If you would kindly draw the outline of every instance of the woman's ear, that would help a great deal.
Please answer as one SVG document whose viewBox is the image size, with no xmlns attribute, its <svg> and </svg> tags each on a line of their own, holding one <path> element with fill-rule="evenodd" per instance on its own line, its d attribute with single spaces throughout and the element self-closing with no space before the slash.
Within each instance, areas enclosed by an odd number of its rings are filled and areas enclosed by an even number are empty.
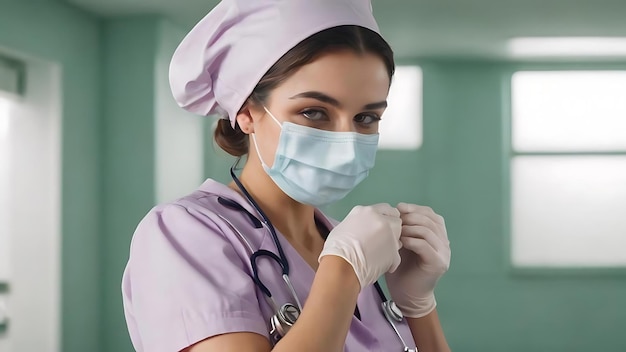
<svg viewBox="0 0 626 352">
<path fill-rule="evenodd" d="M 252 114 L 251 105 L 249 102 L 246 102 L 240 110 L 236 116 L 236 120 L 242 132 L 246 134 L 250 134 L 254 132 L 254 122 Z"/>
</svg>

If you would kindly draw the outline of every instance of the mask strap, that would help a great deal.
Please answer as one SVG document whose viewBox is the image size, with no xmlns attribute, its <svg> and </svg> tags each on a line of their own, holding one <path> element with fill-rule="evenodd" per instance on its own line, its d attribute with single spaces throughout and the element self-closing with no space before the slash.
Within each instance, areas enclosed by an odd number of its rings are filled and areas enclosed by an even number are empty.
<svg viewBox="0 0 626 352">
<path fill-rule="evenodd" d="M 269 114 L 270 117 L 275 121 L 278 126 L 282 129 L 282 125 L 274 116 L 264 105 L 263 107 L 267 114 Z"/>
<path fill-rule="evenodd" d="M 258 156 L 261 162 L 263 167 L 269 169 L 269 167 L 263 160 L 263 159 L 260 154 L 257 142 L 255 132 L 251 133 L 252 139 Z M 263 107 L 266 112 L 276 123 L 281 129 L 282 131 L 282 125 L 265 106 L 263 106 Z"/>
<path fill-rule="evenodd" d="M 265 162 L 263 160 L 259 151 L 259 150 L 256 138 L 254 131 L 251 135 L 253 141 L 257 155 L 260 160 L 263 167 L 265 168 L 269 168 Z"/>
</svg>

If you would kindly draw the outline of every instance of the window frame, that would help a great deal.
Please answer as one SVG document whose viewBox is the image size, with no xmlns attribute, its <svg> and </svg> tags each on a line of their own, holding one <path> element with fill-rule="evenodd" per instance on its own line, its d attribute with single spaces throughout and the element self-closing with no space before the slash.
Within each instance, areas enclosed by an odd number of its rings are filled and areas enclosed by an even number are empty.
<svg viewBox="0 0 626 352">
<path fill-rule="evenodd" d="M 626 71 L 626 63 L 601 61 L 597 62 L 561 62 L 516 62 L 509 65 L 509 69 L 504 72 L 502 83 L 502 137 L 503 148 L 502 159 L 504 186 L 502 197 L 502 203 L 505 209 L 503 223 L 505 266 L 511 275 L 519 277 L 554 276 L 573 276 L 578 277 L 593 276 L 626 277 L 626 266 L 566 266 L 562 267 L 546 266 L 516 266 L 513 262 L 513 246 L 512 239 L 513 234 L 512 221 L 513 212 L 512 205 L 512 161 L 517 156 L 626 156 L 626 151 L 516 151 L 513 146 L 513 105 L 512 86 L 514 73 L 528 71 L 616 71 Z"/>
</svg>

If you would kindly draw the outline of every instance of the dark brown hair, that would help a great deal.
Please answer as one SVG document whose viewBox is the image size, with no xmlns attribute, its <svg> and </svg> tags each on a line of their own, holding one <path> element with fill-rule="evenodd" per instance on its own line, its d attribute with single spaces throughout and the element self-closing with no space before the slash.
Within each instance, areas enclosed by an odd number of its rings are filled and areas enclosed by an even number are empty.
<svg viewBox="0 0 626 352">
<path fill-rule="evenodd" d="M 358 54 L 372 53 L 379 55 L 384 62 L 390 78 L 394 75 L 395 68 L 392 50 L 388 44 L 380 35 L 375 32 L 360 26 L 349 25 L 330 28 L 314 34 L 301 42 L 281 57 L 267 72 L 256 86 L 246 102 L 260 105 L 265 104 L 272 90 L 289 77 L 299 68 L 313 61 L 322 54 L 349 48 Z M 238 124 L 233 128 L 229 120 L 219 120 L 214 135 L 216 143 L 229 154 L 238 157 L 247 154 L 249 149 L 248 136 L 242 132 Z"/>
</svg>

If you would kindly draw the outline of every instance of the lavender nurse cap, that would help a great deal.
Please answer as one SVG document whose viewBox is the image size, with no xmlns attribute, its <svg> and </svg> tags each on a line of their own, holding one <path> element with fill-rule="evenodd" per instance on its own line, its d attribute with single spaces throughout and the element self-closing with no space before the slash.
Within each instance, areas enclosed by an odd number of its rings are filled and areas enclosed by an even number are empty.
<svg viewBox="0 0 626 352">
<path fill-rule="evenodd" d="M 236 114 L 262 77 L 276 61 L 297 44 L 308 37 L 323 30 L 342 25 L 357 25 L 380 33 L 373 16 L 370 0 L 223 0 L 190 31 L 180 44 L 173 56 L 170 66 L 170 84 L 173 95 L 178 104 L 186 110 L 204 116 L 217 114 L 229 119 L 234 127 Z"/>
</svg>

